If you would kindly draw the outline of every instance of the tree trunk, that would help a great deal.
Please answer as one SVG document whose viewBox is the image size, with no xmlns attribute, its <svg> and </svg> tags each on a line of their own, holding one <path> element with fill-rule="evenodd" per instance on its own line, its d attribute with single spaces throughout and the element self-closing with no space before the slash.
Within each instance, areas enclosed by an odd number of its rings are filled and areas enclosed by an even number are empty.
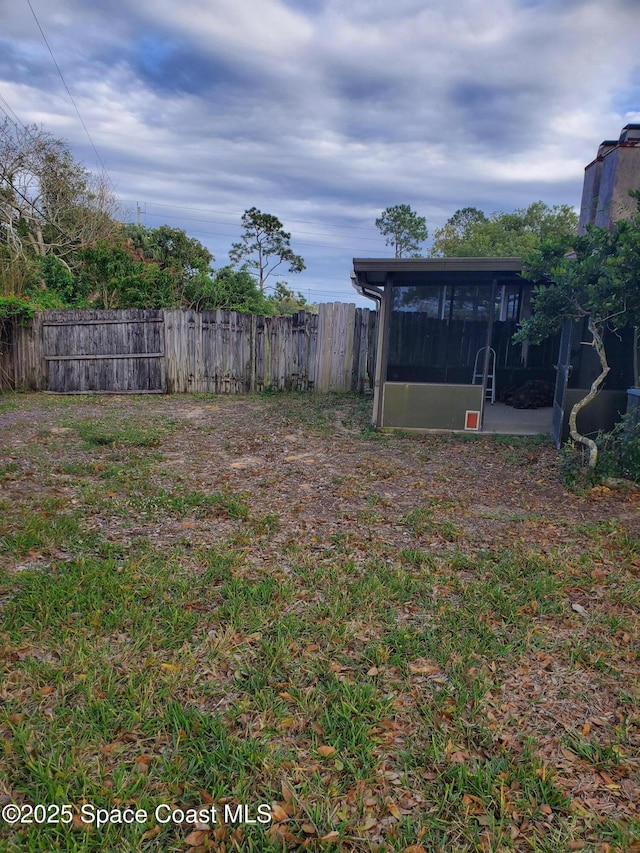
<svg viewBox="0 0 640 853">
<path fill-rule="evenodd" d="M 604 381 L 610 370 L 607 360 L 601 333 L 590 316 L 587 326 L 592 336 L 592 343 L 598 355 L 601 366 L 601 373 L 595 378 L 587 395 L 577 402 L 572 408 L 569 418 L 570 436 L 577 442 L 588 448 L 589 452 L 588 467 L 593 470 L 597 464 L 598 452 L 597 444 L 592 439 L 580 434 L 577 429 L 576 423 L 578 412 L 585 407 L 597 396 Z"/>
</svg>

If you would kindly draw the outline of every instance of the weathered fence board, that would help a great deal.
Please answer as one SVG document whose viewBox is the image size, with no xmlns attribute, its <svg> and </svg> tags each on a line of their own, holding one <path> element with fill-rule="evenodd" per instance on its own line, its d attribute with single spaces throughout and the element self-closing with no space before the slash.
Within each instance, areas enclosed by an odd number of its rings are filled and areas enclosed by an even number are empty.
<svg viewBox="0 0 640 853">
<path fill-rule="evenodd" d="M 166 391 L 163 312 L 159 310 L 130 309 L 126 310 L 86 311 L 47 311 L 42 317 L 42 346 L 47 376 L 47 391 L 54 393 L 81 393 L 98 392 L 121 393 L 162 393 Z"/>
<path fill-rule="evenodd" d="M 318 315 L 305 312 L 283 317 L 249 315 L 223 310 L 200 312 L 189 310 L 51 311 L 38 314 L 26 327 L 8 326 L 0 343 L 0 387 L 24 388 L 62 393 L 150 393 L 154 392 L 234 394 L 271 389 L 279 390 L 361 391 L 370 385 L 374 362 L 376 312 L 337 302 L 320 306 Z"/>
<path fill-rule="evenodd" d="M 3 333 L 0 339 L 0 389 L 17 388 L 35 391 L 44 390 L 46 386 L 46 364 L 43 359 L 42 340 L 42 322 L 43 314 L 37 313 L 28 323 L 8 322 L 2 324 Z"/>
</svg>

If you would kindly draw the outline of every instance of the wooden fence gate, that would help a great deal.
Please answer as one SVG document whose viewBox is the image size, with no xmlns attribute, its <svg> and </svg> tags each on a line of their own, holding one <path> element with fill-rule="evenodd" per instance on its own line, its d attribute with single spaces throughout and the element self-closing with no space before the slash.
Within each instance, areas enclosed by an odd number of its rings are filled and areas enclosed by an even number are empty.
<svg viewBox="0 0 640 853">
<path fill-rule="evenodd" d="M 42 341 L 48 392 L 55 393 L 165 393 L 166 381 L 163 310 L 127 310 L 75 311 L 47 311 L 42 320 Z"/>
</svg>

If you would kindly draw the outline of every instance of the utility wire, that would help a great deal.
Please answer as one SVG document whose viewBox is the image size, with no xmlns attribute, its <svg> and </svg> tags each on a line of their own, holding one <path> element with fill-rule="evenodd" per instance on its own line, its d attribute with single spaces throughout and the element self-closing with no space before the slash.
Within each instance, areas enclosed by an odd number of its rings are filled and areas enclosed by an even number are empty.
<svg viewBox="0 0 640 853">
<path fill-rule="evenodd" d="M 34 202 L 25 195 L 15 186 L 3 168 L 1 177 L 18 196 L 29 205 L 31 209 L 50 225 L 58 230 L 57 231 L 71 243 L 73 243 L 74 239 L 37 207 Z M 12 206 L 10 201 L 6 203 L 10 206 Z"/>
<path fill-rule="evenodd" d="M 186 217 L 180 217 L 180 222 L 198 222 L 224 225 L 233 227 L 233 223 L 222 222 L 214 220 L 197 219 Z M 218 232 L 190 230 L 189 234 L 206 234 L 212 236 L 220 236 L 234 238 L 236 239 L 241 235 Z M 298 231 L 293 234 L 301 234 L 323 237 L 332 239 L 333 235 L 315 232 Z M 365 240 L 376 243 L 379 247 L 380 241 L 374 238 L 356 237 L 351 238 L 360 241 Z M 145 212 L 145 216 L 166 219 L 165 214 Z M 296 245 L 310 246 L 317 247 L 322 244 L 306 242 L 301 242 L 296 239 Z M 327 248 L 343 249 L 348 251 L 353 247 L 342 247 L 327 243 Z M 344 237 L 344 235 L 339 236 Z"/>
<path fill-rule="evenodd" d="M 199 222 L 214 224 L 229 225 L 233 225 L 233 223 L 225 222 L 217 220 L 191 217 L 185 217 L 181 216 L 180 221 Z M 312 231 L 299 231 L 297 230 L 293 233 L 332 238 L 335 235 Z M 350 239 L 364 241 L 375 242 L 379 244 L 380 240 L 373 237 L 365 237 L 355 236 Z M 152 216 L 158 218 L 162 218 L 165 214 L 145 212 L 145 216 Z M 341 226 L 345 228 L 350 226 Z M 298 220 L 290 220 L 293 221 L 300 221 Z"/>
<path fill-rule="evenodd" d="M 353 250 L 353 246 L 337 246 L 330 244 L 325 244 L 313 243 L 296 240 L 294 245 L 305 247 L 320 249 L 324 249 L 348 252 Z M 208 237 L 225 237 L 235 239 L 238 235 L 212 231 L 189 230 L 189 236 L 198 235 Z"/>
<path fill-rule="evenodd" d="M 58 224 L 54 222 L 36 206 L 35 202 L 27 196 L 19 189 L 15 185 L 1 164 L 0 163 L 1 179 L 6 182 L 16 195 L 26 202 L 33 211 L 45 221 L 54 228 L 64 237 L 73 244 L 73 238 L 62 229 Z M 0 100 L 4 102 L 8 108 L 15 117 L 15 120 L 0 103 L 0 108 L 11 122 L 17 130 L 19 125 L 22 129 L 34 139 L 33 135 L 28 127 L 24 125 L 18 116 L 5 99 L 0 94 Z M 11 202 L 6 202 L 11 206 Z"/>
<path fill-rule="evenodd" d="M 54 228 L 65 238 L 72 244 L 74 239 L 37 207 L 34 201 L 27 196 L 19 189 L 15 185 L 0 163 L 1 177 L 18 196 L 29 205 L 32 210 L 45 221 Z M 15 116 L 15 120 L 0 103 L 0 108 L 5 114 L 11 123 L 18 129 L 18 124 L 33 140 L 36 140 L 28 126 L 24 125 L 15 112 L 1 95 L 0 98 Z"/>
<path fill-rule="evenodd" d="M 30 0 L 26 0 L 47 48 L 58 73 L 81 124 L 85 132 L 97 159 L 115 192 L 115 188 L 109 176 L 105 165 L 97 149 L 86 125 L 54 55 L 34 9 Z"/>
<path fill-rule="evenodd" d="M 25 132 L 29 133 L 28 129 L 21 121 L 17 114 L 3 96 L 0 93 L 0 108 L 4 113 L 12 124 L 17 127 L 20 126 Z"/>
<path fill-rule="evenodd" d="M 198 212 L 211 213 L 237 217 L 241 217 L 243 214 L 236 212 L 215 210 L 190 206 L 178 205 L 160 202 L 144 202 L 145 205 L 148 204 L 155 206 L 165 207 L 174 209 L 189 210 Z M 350 225 L 337 224 L 332 227 L 359 230 L 364 230 L 370 232 L 374 230 L 370 227 Z M 318 223 L 312 220 L 288 219 L 286 221 L 315 225 Z M 123 203 L 135 204 L 135 202 L 126 198 Z M 365 240 L 370 238 L 361 238 Z M 159 215 L 157 214 L 148 214 L 151 215 Z"/>
</svg>

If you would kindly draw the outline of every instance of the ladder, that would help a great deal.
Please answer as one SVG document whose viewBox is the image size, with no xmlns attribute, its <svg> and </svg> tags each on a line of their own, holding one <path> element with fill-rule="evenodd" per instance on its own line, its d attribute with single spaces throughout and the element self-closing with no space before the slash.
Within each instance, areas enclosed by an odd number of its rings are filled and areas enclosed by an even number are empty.
<svg viewBox="0 0 640 853">
<path fill-rule="evenodd" d="M 495 375 L 496 353 L 494 349 L 490 346 L 489 351 L 489 362 L 485 392 L 485 399 L 490 399 L 492 406 L 495 401 Z M 484 367 L 486 347 L 481 347 L 476 354 L 474 364 L 472 384 L 482 383 L 484 376 Z"/>
</svg>

